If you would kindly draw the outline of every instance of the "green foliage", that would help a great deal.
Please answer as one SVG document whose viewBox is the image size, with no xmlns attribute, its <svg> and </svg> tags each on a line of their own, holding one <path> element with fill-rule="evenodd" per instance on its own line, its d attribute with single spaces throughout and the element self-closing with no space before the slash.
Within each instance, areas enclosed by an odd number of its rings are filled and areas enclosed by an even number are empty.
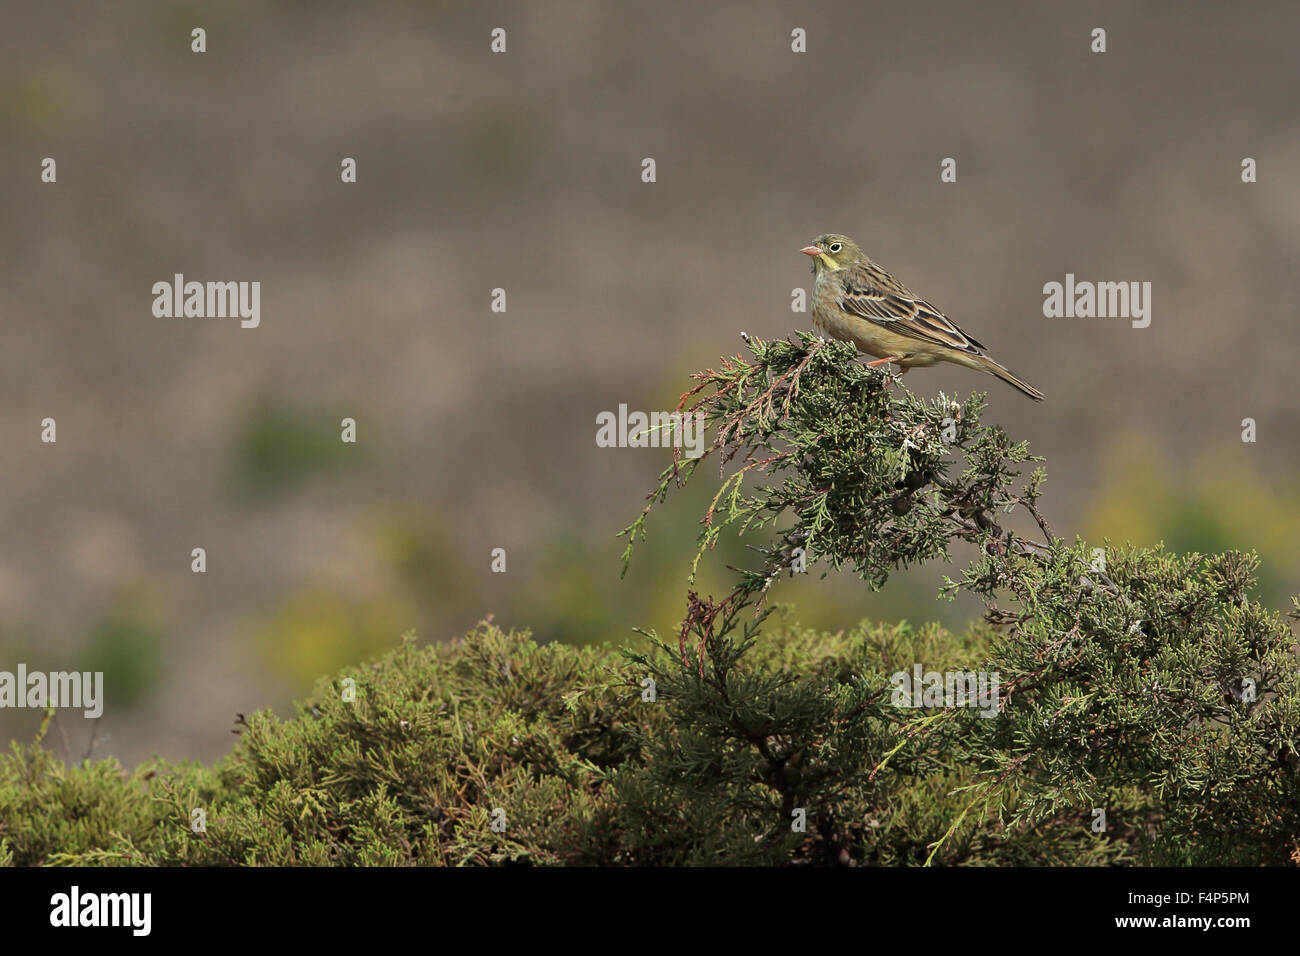
<svg viewBox="0 0 1300 956">
<path fill-rule="evenodd" d="M 625 566 L 654 506 L 691 478 L 709 454 L 719 459 L 723 483 L 703 519 L 697 563 L 725 528 L 771 528 L 773 540 L 755 547 L 762 566 L 740 570 L 737 588 L 718 603 L 691 592 L 679 638 L 681 723 L 700 723 L 707 744 L 727 739 L 724 726 L 759 749 L 770 767 L 784 768 L 814 745 L 831 747 L 829 774 L 855 794 L 887 766 L 931 755 L 972 774 L 965 804 L 930 850 L 936 860 L 956 833 L 992 822 L 1019 830 L 1102 809 L 1139 861 L 1162 863 L 1278 863 L 1300 858 L 1300 692 L 1295 641 L 1287 622 L 1251 599 L 1259 561 L 1253 554 L 1171 555 L 1160 549 L 1093 549 L 1054 538 L 1037 504 L 1045 474 L 1038 469 L 1017 489 L 1018 466 L 1032 459 L 1025 444 L 1012 442 L 999 426 L 981 426 L 982 396 L 961 404 L 890 392 L 890 375 L 856 364 L 852 347 L 803 335 L 799 341 L 750 342 L 754 363 L 737 356 L 703 372 L 678 407 L 714 425 L 715 441 L 703 459 L 673 461 L 629 535 Z M 1002 710 L 990 721 L 954 706 L 919 718 L 909 709 L 887 758 L 870 767 L 874 750 L 865 740 L 837 741 L 834 724 L 805 724 L 833 699 L 812 694 L 781 711 L 773 710 L 788 686 L 811 692 L 804 682 L 755 685 L 745 659 L 771 637 L 758 634 L 772 583 L 801 563 L 847 568 L 876 589 L 894 569 L 948 555 L 957 540 L 978 546 L 977 558 L 943 590 L 981 596 L 992 637 L 981 671 L 999 675 Z M 682 748 L 666 779 L 689 781 L 699 757 Z M 816 818 L 824 826 L 843 815 L 824 791 Z M 809 794 L 785 790 L 781 811 L 816 801 Z M 1009 530 L 1014 511 L 1034 532 L 1032 539 Z M 863 723 L 866 705 L 849 694 L 853 725 Z M 852 859 L 857 841 L 849 834 L 836 844 Z M 742 483 L 751 472 L 766 479 L 748 492 Z"/>
<path fill-rule="evenodd" d="M 1241 443 L 1210 443 L 1194 461 L 1170 462 L 1153 442 L 1143 436 L 1121 436 L 1112 441 L 1094 473 L 1097 492 L 1081 518 L 1083 535 L 1099 538 L 1115 535 L 1121 528 L 1124 539 L 1136 545 L 1162 544 L 1171 551 L 1209 553 L 1227 550 L 1246 540 L 1260 556 L 1259 599 L 1274 606 L 1286 602 L 1300 575 L 1300 550 L 1294 545 L 1300 534 L 1300 484 L 1291 474 L 1266 474 L 1259 469 L 1252 445 Z"/>
<path fill-rule="evenodd" d="M 707 387 L 713 390 L 688 408 L 714 426 L 716 441 L 703 458 L 676 460 L 663 474 L 649 506 L 629 529 L 625 568 L 653 505 L 664 500 L 671 485 L 686 483 L 709 454 L 716 454 L 723 468 L 743 451 L 738 467 L 725 478 L 703 520 L 700 554 L 715 546 L 724 528 L 735 526 L 741 533 L 794 518 L 782 532 L 783 548 L 764 552 L 769 559 L 763 571 L 745 582 L 766 584 L 789 563 L 795 547 L 837 569 L 847 565 L 874 588 L 883 587 L 891 571 L 947 555 L 947 541 L 959 537 L 985 544 L 1003 533 L 987 515 L 1020 504 L 1042 521 L 1034 507 L 1044 475 L 1038 471 L 1018 494 L 1011 489 L 1015 464 L 1030 460 L 1026 443 L 1012 443 L 999 426 L 979 427 L 983 403 L 978 395 L 964 405 L 943 398 L 926 402 L 905 391 L 896 397 L 889 393 L 889 376 L 853 362 L 857 350 L 845 343 L 816 341 L 805 335 L 803 348 L 787 342 L 751 342 L 759 361 L 752 365 L 736 357 L 724 360 L 722 368 L 696 374 L 702 383 L 683 397 L 683 404 Z M 964 452 L 968 465 L 958 481 L 948 477 L 947 457 Z M 743 480 L 752 472 L 770 480 L 744 495 Z"/>
<path fill-rule="evenodd" d="M 242 721 L 235 751 L 211 768 L 155 762 L 127 774 L 111 759 L 65 768 L 39 740 L 0 758 L 0 853 L 16 865 L 330 865 L 774 863 L 838 861 L 845 852 L 862 862 L 919 863 L 959 807 L 948 791 L 970 775 L 931 756 L 904 757 L 864 786 L 860 781 L 895 740 L 900 718 L 882 697 L 886 670 L 918 653 L 971 659 L 976 645 L 961 647 L 938 628 L 871 628 L 829 636 L 791 628 L 753 655 L 731 692 L 743 704 L 742 725 L 733 726 L 719 698 L 707 713 L 682 714 L 682 688 L 693 678 L 659 648 L 628 661 L 612 650 L 543 645 L 485 624 L 452 646 L 419 648 L 409 640 L 380 660 L 342 672 L 285 722 L 263 712 Z M 1102 860 L 1126 853 L 1125 845 L 1093 840 L 1076 818 L 1012 832 L 999 827 L 952 841 L 943 862 Z M 782 813 L 794 801 L 810 807 L 810 836 L 792 835 Z M 644 678 L 662 682 L 657 702 L 642 700 Z M 206 832 L 191 832 L 191 812 L 205 810 Z M 492 832 L 493 809 L 505 811 L 506 832 Z M 343 681 L 357 681 L 356 701 L 342 701 Z"/>
<path fill-rule="evenodd" d="M 113 674 L 113 679 L 106 687 L 111 705 L 130 706 L 138 704 L 154 689 L 160 674 L 161 649 L 165 641 L 166 632 L 160 620 L 143 600 L 122 601 L 113 608 L 92 634 L 85 670 Z"/>
<path fill-rule="evenodd" d="M 39 740 L 0 758 L 0 862 L 20 864 L 420 865 L 459 864 L 871 864 L 878 865 L 1281 864 L 1300 860 L 1300 692 L 1295 641 L 1286 619 L 1253 600 L 1259 560 L 1251 553 L 1173 554 L 1159 548 L 1095 548 L 1053 537 L 1037 506 L 1043 473 L 1018 481 L 1029 450 L 981 420 L 983 400 L 923 402 L 855 362 L 852 348 L 809 338 L 751 345 L 754 362 L 735 357 L 703 373 L 680 407 L 704 415 L 718 436 L 706 455 L 721 463 L 721 486 L 704 515 L 699 556 L 707 555 L 727 526 L 756 537 L 757 567 L 735 569 L 737 586 L 719 601 L 691 591 L 676 642 L 647 631 L 643 645 L 621 651 L 546 644 L 484 624 L 451 646 L 418 648 L 410 638 L 386 657 L 342 672 L 286 721 L 264 712 L 241 721 L 238 746 L 214 766 L 152 764 L 127 775 L 112 760 L 64 768 Z M 960 636 L 936 627 L 866 625 L 827 634 L 776 618 L 767 597 L 780 578 L 801 565 L 846 569 L 876 588 L 904 565 L 944 558 L 963 541 L 976 555 L 942 590 L 979 595 L 985 619 Z M 916 670 L 997 675 L 997 707 L 918 706 L 899 681 Z M 652 509 L 699 470 L 699 459 L 674 461 L 628 535 L 641 541 Z M 193 810 L 206 812 L 205 832 L 190 831 Z"/>
<path fill-rule="evenodd" d="M 240 739 L 232 754 L 212 768 L 156 763 L 126 775 L 112 760 L 65 768 L 39 743 L 0 757 L 0 845 L 15 864 L 347 865 L 557 863 L 599 854 L 599 831 L 589 821 L 603 811 L 597 783 L 606 770 L 623 764 L 632 752 L 628 721 L 658 719 L 652 708 L 632 707 L 616 688 L 587 682 L 605 680 L 598 652 L 532 642 L 484 624 L 460 643 L 419 649 L 410 639 L 380 660 L 341 673 L 286 722 L 264 711 L 239 722 Z M 495 833 L 490 825 L 495 808 L 505 810 L 506 833 Z M 206 813 L 205 832 L 190 830 L 193 810 Z M 356 680 L 356 700 L 343 701 L 344 679 Z"/>
<path fill-rule="evenodd" d="M 679 663 L 669 647 L 660 644 L 656 655 L 632 655 L 633 663 L 651 672 L 674 714 L 674 732 L 644 739 L 645 765 L 616 776 L 621 831 L 629 843 L 641 846 L 638 862 L 683 864 L 837 864 L 912 865 L 924 863 L 968 801 L 957 791 L 979 779 L 967 763 L 973 750 L 963 739 L 989 722 L 968 710 L 928 737 L 918 736 L 933 719 L 892 705 L 890 673 L 919 659 L 961 666 L 973 663 L 981 640 L 961 642 L 939 628 L 869 627 L 832 635 L 786 627 L 759 640 L 754 620 L 740 624 L 750 638 L 737 644 L 717 646 L 704 678 Z M 970 828 L 945 844 L 936 861 L 946 864 L 1097 863 L 1130 858 L 1127 841 L 1092 838 L 1080 814 L 1063 813 L 1030 826 Z M 806 833 L 790 826 L 796 809 L 807 815 Z"/>
<path fill-rule="evenodd" d="M 352 447 L 341 442 L 339 424 L 343 415 L 313 417 L 260 401 L 245 417 L 246 421 L 239 439 L 238 458 L 245 482 L 254 491 L 271 492 L 292 486 L 314 473 L 335 467 L 350 460 L 354 454 Z"/>
</svg>

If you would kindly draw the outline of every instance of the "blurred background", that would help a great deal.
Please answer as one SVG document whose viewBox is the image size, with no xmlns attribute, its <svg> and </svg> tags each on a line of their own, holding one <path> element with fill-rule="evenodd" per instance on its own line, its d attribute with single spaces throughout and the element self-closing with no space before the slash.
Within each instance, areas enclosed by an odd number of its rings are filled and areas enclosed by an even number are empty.
<svg viewBox="0 0 1300 956">
<path fill-rule="evenodd" d="M 708 480 L 652 517 L 649 541 L 619 581 L 620 530 L 637 514 L 669 452 L 595 446 L 598 411 L 672 409 L 694 371 L 740 349 L 740 330 L 770 339 L 810 325 L 790 308 L 791 291 L 812 281 L 800 247 L 822 231 L 845 232 L 1049 396 L 1038 406 L 992 379 L 947 366 L 907 376 L 919 393 L 989 391 L 989 415 L 1048 459 L 1045 510 L 1058 534 L 1197 550 L 1258 548 L 1265 561 L 1260 597 L 1283 609 L 1300 572 L 1296 374 L 1300 161 L 1294 57 L 1300 6 L 1275 3 L 817 3 L 160 2 L 6 4 L 0 40 L 0 241 L 6 266 L 0 289 L 0 669 L 104 670 L 108 697 L 94 755 L 211 759 L 230 748 L 234 714 L 270 706 L 286 716 L 322 674 L 392 647 L 408 629 L 426 641 L 447 641 L 486 615 L 550 641 L 627 643 L 635 625 L 675 633 Z M 935 599 L 952 566 L 916 568 L 876 594 L 852 578 L 783 582 L 776 593 L 804 623 L 834 630 L 867 619 L 968 622 L 979 608 Z M 153 318 L 151 285 L 181 272 L 189 279 L 261 281 L 262 322 Z M 1152 321 L 1043 318 L 1043 285 L 1070 272 L 1082 280 L 1152 282 Z M 91 724 L 65 710 L 50 743 L 80 759 Z M 701 590 L 722 594 L 742 545 L 706 560 Z M 0 737 L 31 739 L 40 713 L 0 711 Z M 342 417 L 357 419 L 357 445 L 339 443 Z M 57 159 L 58 184 L 40 183 L 42 158 Z M 342 158 L 357 158 L 358 183 L 340 183 Z M 58 420 L 57 444 L 39 442 L 43 418 Z M 192 28 L 207 29 L 207 53 L 190 53 Z M 208 572 L 191 573 L 192 548 L 207 549 Z M 1241 182 L 1242 158 L 1258 161 L 1258 183 Z M 806 29 L 808 53 L 791 53 L 792 29 Z M 489 52 L 495 27 L 507 30 L 507 53 Z M 1107 53 L 1090 52 L 1094 27 L 1107 30 Z M 490 552 L 506 549 L 507 573 L 491 573 Z M 957 160 L 957 182 L 940 182 L 943 158 Z M 1244 417 L 1258 422 L 1258 442 L 1240 441 Z M 506 289 L 508 311 L 490 311 L 492 289 Z M 656 159 L 657 183 L 640 181 L 644 157 Z"/>
</svg>

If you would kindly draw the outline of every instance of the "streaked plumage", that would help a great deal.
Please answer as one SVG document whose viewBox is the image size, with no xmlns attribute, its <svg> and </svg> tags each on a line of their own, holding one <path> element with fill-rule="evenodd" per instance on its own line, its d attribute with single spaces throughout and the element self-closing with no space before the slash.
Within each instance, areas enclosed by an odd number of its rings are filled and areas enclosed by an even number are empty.
<svg viewBox="0 0 1300 956">
<path fill-rule="evenodd" d="M 1043 394 L 982 352 L 985 347 L 947 318 L 941 311 L 915 294 L 861 251 L 853 240 L 838 234 L 824 234 L 801 251 L 813 257 L 813 327 L 820 333 L 840 340 L 854 342 L 860 350 L 878 358 L 872 365 L 895 362 L 904 372 L 913 367 L 923 367 L 946 361 L 993 374 L 1032 398 L 1041 402 Z"/>
</svg>

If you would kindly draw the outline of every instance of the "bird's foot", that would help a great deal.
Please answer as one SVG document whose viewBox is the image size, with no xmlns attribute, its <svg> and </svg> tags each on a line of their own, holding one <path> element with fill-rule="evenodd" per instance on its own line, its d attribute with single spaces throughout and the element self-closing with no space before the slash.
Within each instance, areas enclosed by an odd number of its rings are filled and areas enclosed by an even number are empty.
<svg viewBox="0 0 1300 956">
<path fill-rule="evenodd" d="M 903 358 L 899 356 L 888 356 L 865 363 L 867 367 L 882 367 L 886 369 L 890 369 L 891 363 L 899 363 L 892 366 L 892 370 L 897 370 L 892 374 L 887 373 L 891 384 L 897 384 L 901 386 L 901 378 L 909 369 L 901 364 Z"/>
</svg>

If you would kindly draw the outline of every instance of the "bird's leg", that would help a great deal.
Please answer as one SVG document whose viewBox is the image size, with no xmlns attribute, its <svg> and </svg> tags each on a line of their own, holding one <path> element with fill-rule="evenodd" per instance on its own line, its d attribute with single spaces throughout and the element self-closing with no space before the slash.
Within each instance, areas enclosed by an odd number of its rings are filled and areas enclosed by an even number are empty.
<svg viewBox="0 0 1300 956">
<path fill-rule="evenodd" d="M 867 367 L 874 367 L 887 366 L 891 363 L 898 363 L 897 367 L 897 374 L 891 377 L 891 381 L 898 381 L 909 369 L 901 365 L 903 358 L 899 356 L 895 356 L 891 355 L 865 363 Z"/>
</svg>

